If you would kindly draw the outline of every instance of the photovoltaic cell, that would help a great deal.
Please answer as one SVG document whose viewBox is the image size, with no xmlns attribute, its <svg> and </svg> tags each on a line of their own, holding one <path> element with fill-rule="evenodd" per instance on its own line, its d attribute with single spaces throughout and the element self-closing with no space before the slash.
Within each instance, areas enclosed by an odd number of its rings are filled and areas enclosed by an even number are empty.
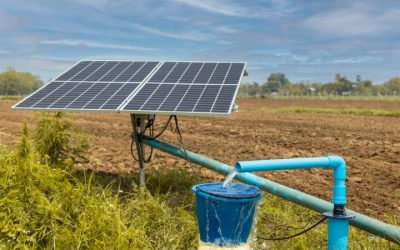
<svg viewBox="0 0 400 250">
<path fill-rule="evenodd" d="M 191 63 L 190 65 L 179 81 L 179 83 L 192 83 L 195 78 L 197 75 L 200 69 L 202 68 L 203 64 L 204 63 Z"/>
<path fill-rule="evenodd" d="M 180 102 L 182 98 L 186 93 L 189 88 L 190 85 L 174 85 L 172 90 L 161 105 L 160 106 L 158 110 L 166 111 L 167 112 L 171 112 L 175 111 L 176 108 Z"/>
<path fill-rule="evenodd" d="M 244 70 L 245 63 L 209 62 L 167 62 L 161 63 L 153 61 L 113 61 L 101 60 L 99 61 L 81 61 L 55 79 L 14 106 L 15 109 L 61 111 L 118 111 L 134 113 L 161 114 L 184 114 L 221 115 L 230 113 Z"/>
<path fill-rule="evenodd" d="M 148 76 L 152 73 L 159 63 L 152 61 L 147 62 L 131 61 L 81 61 L 63 74 L 34 93 L 13 107 L 17 109 L 44 110 L 77 111 L 84 110 L 99 111 L 103 110 L 118 111 L 118 107 L 131 95 L 144 80 Z"/>
<path fill-rule="evenodd" d="M 127 112 L 152 113 L 185 114 L 230 114 L 234 99 L 238 89 L 241 77 L 244 71 L 245 63 L 188 62 L 164 62 L 153 75 L 126 103 L 121 110 Z"/>
<path fill-rule="evenodd" d="M 81 71 L 88 66 L 88 65 L 92 63 L 89 61 L 83 61 L 79 63 L 66 72 L 56 79 L 58 81 L 66 81 L 70 79 Z"/>
<path fill-rule="evenodd" d="M 167 76 L 171 70 L 172 70 L 176 63 L 172 62 L 167 62 L 165 63 L 164 63 L 150 79 L 149 82 L 163 82 L 163 81 Z"/>
<path fill-rule="evenodd" d="M 35 104 L 44 98 L 55 90 L 63 84 L 63 82 L 57 82 L 52 82 L 46 85 L 38 91 L 36 92 L 28 98 L 25 99 L 16 106 L 24 108 L 33 106 Z"/>
<path fill-rule="evenodd" d="M 205 63 L 196 77 L 194 81 L 194 83 L 208 83 L 208 82 L 210 78 L 213 73 L 216 66 L 216 63 Z"/>
<path fill-rule="evenodd" d="M 189 63 L 185 62 L 183 63 L 177 63 L 174 68 L 170 73 L 164 80 L 163 82 L 168 83 L 177 83 L 178 81 L 182 76 L 184 72 L 185 72 L 189 65 Z"/>
</svg>

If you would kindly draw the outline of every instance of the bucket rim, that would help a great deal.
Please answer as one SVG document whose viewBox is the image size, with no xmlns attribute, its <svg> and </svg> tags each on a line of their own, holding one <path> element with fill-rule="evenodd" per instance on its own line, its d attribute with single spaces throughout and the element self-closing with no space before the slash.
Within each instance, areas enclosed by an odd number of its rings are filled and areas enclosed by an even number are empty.
<svg viewBox="0 0 400 250">
<path fill-rule="evenodd" d="M 240 203 L 251 202 L 260 200 L 263 196 L 263 194 L 260 189 L 260 193 L 258 195 L 250 197 L 227 197 L 205 192 L 198 187 L 201 186 L 205 184 L 219 183 L 221 182 L 212 182 L 210 183 L 205 183 L 194 185 L 192 188 L 192 192 L 196 194 L 196 196 L 200 196 L 200 197 L 213 200 L 217 200 L 227 202 L 236 203 Z"/>
</svg>

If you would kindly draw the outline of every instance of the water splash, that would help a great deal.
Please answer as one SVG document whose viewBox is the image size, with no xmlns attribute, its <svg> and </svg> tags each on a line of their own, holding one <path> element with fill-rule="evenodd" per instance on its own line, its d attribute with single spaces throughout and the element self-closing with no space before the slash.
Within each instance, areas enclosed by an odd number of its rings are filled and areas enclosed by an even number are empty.
<svg viewBox="0 0 400 250">
<path fill-rule="evenodd" d="M 262 202 L 257 202 L 255 206 L 256 206 L 255 209 L 253 221 L 252 227 L 248 240 L 249 246 L 253 248 L 251 249 L 258 249 L 257 244 L 257 238 L 258 230 L 257 226 L 258 220 L 258 211 L 260 207 L 260 203 Z"/>
<path fill-rule="evenodd" d="M 219 242 L 215 242 L 220 246 L 224 246 L 225 245 L 225 241 L 223 236 L 221 227 L 222 223 L 220 217 L 218 215 L 217 208 L 216 208 L 214 203 L 212 201 L 211 203 L 211 207 L 212 207 L 214 211 L 214 215 L 218 223 L 217 231 L 220 237 Z"/>
<path fill-rule="evenodd" d="M 210 241 L 209 234 L 210 228 L 209 213 L 209 202 L 208 198 L 205 199 L 206 215 L 206 241 L 208 242 Z"/>
<path fill-rule="evenodd" d="M 236 170 L 237 169 L 233 169 L 226 178 L 223 183 L 222 187 L 225 188 L 231 183 L 234 178 L 238 173 Z"/>
</svg>

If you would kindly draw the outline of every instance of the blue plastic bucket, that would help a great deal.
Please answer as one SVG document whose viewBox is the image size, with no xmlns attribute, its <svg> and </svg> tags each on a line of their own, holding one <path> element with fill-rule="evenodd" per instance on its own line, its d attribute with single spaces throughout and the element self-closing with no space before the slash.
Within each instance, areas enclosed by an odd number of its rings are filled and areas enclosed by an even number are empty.
<svg viewBox="0 0 400 250">
<path fill-rule="evenodd" d="M 239 184 L 230 184 L 224 189 L 221 182 L 216 183 L 208 183 L 196 185 L 192 187 L 192 191 L 196 194 L 196 210 L 201 241 L 222 246 L 231 245 L 240 245 L 246 243 L 251 230 L 256 209 L 257 203 L 262 197 L 262 193 L 258 187 Z"/>
</svg>

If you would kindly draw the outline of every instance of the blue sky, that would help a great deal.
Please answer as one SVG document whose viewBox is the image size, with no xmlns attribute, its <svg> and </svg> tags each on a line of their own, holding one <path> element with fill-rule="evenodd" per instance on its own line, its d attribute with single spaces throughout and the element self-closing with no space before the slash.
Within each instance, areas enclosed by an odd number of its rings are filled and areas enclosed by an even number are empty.
<svg viewBox="0 0 400 250">
<path fill-rule="evenodd" d="M 271 72 L 284 72 L 292 82 L 297 82 L 302 80 L 327 82 L 333 79 L 336 72 L 354 79 L 358 73 L 365 79 L 370 79 L 377 83 L 383 82 L 394 76 L 400 76 L 400 1 L 346 1 L 264 0 L 250 1 L 218 0 L 74 0 L 67 1 L 61 0 L 0 0 L 0 70 L 12 65 L 16 70 L 32 71 L 46 81 L 60 73 L 80 59 L 176 60 L 246 61 L 249 74 L 248 81 L 263 82 Z"/>
</svg>

